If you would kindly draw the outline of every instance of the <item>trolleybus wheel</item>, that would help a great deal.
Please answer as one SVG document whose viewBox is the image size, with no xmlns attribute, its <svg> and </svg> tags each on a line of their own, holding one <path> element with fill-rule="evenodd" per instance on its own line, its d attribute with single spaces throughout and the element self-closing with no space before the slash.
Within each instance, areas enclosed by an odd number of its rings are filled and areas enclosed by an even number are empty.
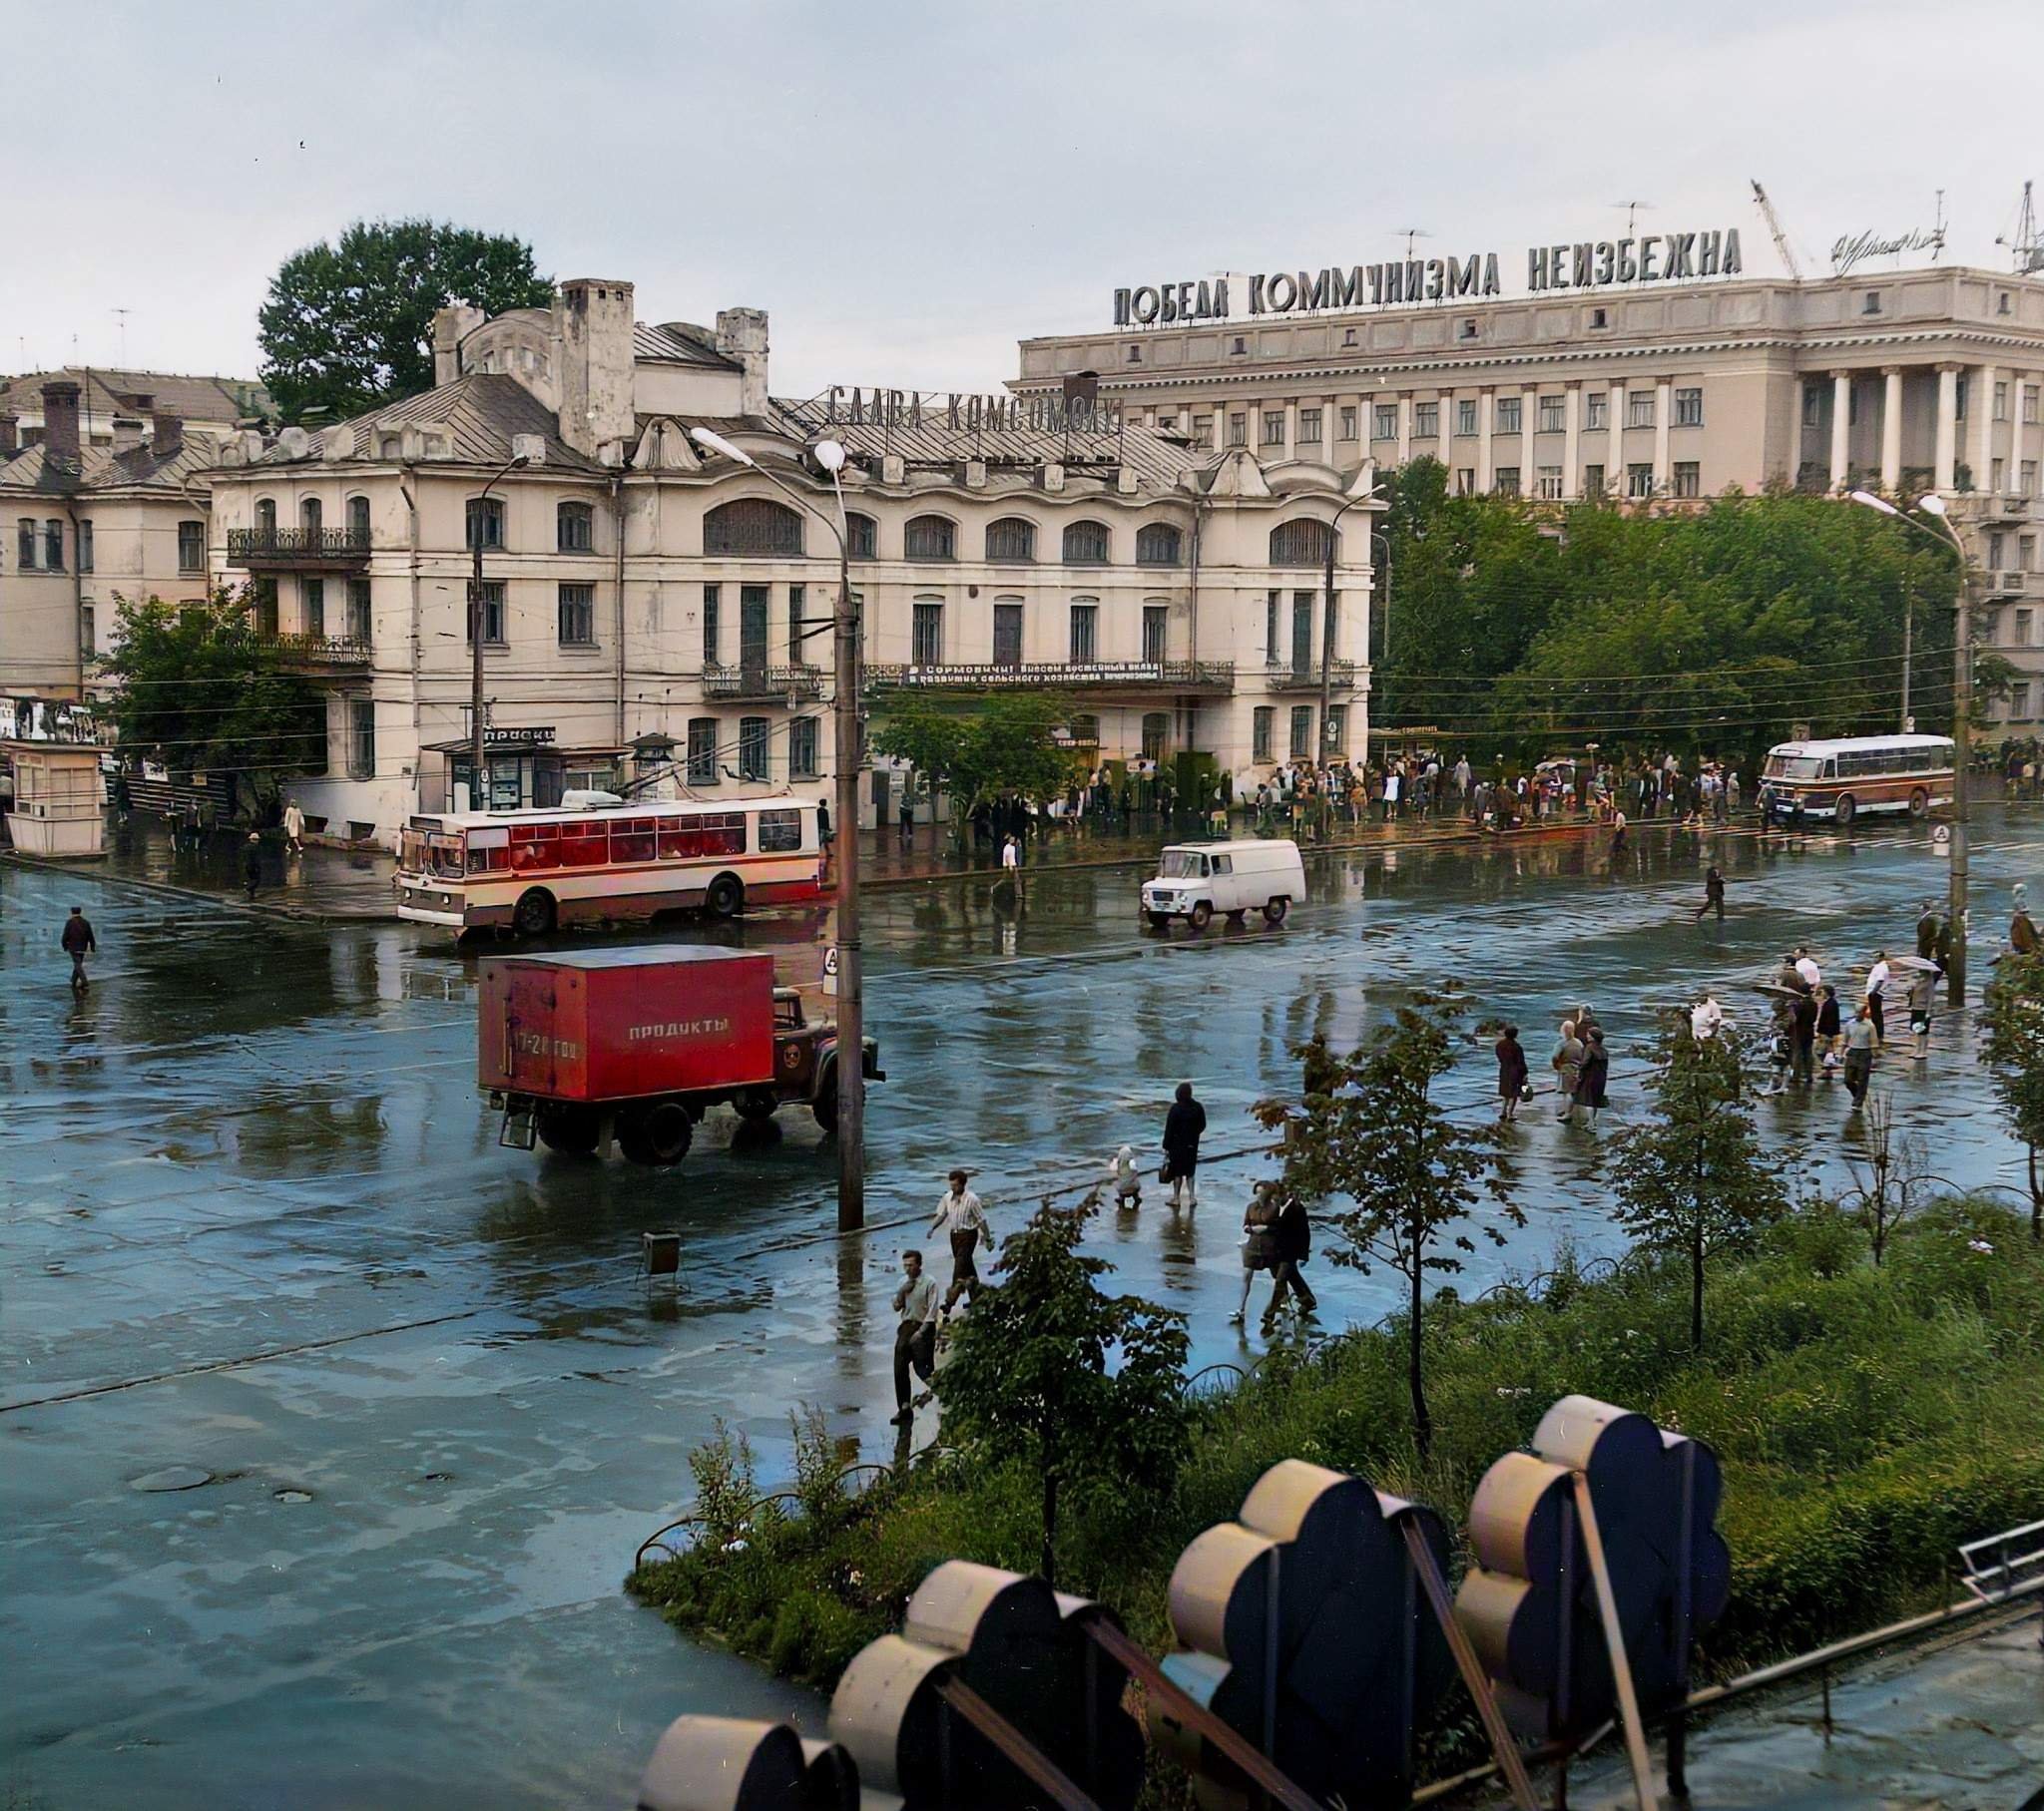
<svg viewBox="0 0 2044 1811">
<path fill-rule="evenodd" d="M 744 887 L 736 875 L 725 873 L 718 876 L 711 882 L 705 894 L 704 903 L 706 912 L 714 918 L 727 919 L 734 917 L 741 911 L 744 901 Z"/>
<path fill-rule="evenodd" d="M 521 895 L 514 908 L 514 927 L 519 933 L 529 936 L 546 936 L 554 930 L 557 920 L 557 908 L 553 896 L 544 888 L 534 888 Z"/>
</svg>

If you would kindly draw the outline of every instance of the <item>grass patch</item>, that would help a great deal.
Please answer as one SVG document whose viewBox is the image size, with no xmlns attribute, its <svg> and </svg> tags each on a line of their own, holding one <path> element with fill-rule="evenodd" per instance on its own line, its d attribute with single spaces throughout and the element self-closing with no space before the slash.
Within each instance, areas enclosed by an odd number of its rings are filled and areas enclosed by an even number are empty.
<svg viewBox="0 0 2044 1811">
<path fill-rule="evenodd" d="M 1625 1405 L 1709 1442 L 1722 1458 L 1727 1486 L 1721 1523 L 1735 1562 L 1731 1607 L 1703 1650 L 1707 1675 L 1722 1676 L 1874 1624 L 1936 1595 L 1957 1543 L 2037 1516 L 2044 1490 L 2044 1254 L 2015 1215 L 1983 1200 L 1949 1200 L 1902 1227 L 1877 1269 L 1855 1224 L 1825 1208 L 1800 1212 L 1773 1228 L 1752 1256 L 1720 1258 L 1711 1273 L 1708 1348 L 1691 1355 L 1687 1267 L 1638 1256 L 1612 1276 L 1585 1280 L 1566 1262 L 1537 1294 L 1507 1289 L 1475 1302 L 1442 1293 L 1427 1308 L 1427 1384 L 1435 1422 L 1432 1456 L 1422 1462 L 1412 1442 L 1400 1322 L 1354 1332 L 1308 1354 L 1278 1353 L 1241 1387 L 1197 1405 L 1190 1455 L 1168 1502 L 1130 1505 L 1103 1494 L 1071 1503 L 1059 1543 L 1060 1587 L 1111 1601 L 1153 1652 L 1170 1647 L 1165 1586 L 1180 1552 L 1201 1529 L 1232 1517 L 1260 1472 L 1285 1456 L 1314 1461 L 1432 1505 L 1458 1525 L 1481 1474 L 1499 1454 L 1524 1445 L 1555 1398 L 1578 1391 Z M 635 1574 L 629 1588 L 680 1627 L 825 1690 L 863 1643 L 899 1625 L 909 1595 L 939 1562 L 959 1557 L 1026 1572 L 1039 1558 L 1038 1484 L 1017 1465 L 974 1454 L 941 1457 L 852 1499 L 827 1487 L 813 1462 L 803 1471 L 803 1514 L 762 1513 L 744 1529 Z"/>
</svg>

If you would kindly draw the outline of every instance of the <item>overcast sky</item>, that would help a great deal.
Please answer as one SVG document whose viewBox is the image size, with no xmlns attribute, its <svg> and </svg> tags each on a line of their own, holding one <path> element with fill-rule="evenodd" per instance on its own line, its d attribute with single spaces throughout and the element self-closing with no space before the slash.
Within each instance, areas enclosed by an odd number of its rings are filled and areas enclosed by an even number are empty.
<svg viewBox="0 0 2044 1811">
<path fill-rule="evenodd" d="M 1498 251 L 1508 293 L 1523 287 L 1526 245 L 1617 234 L 1635 199 L 1643 231 L 1740 226 L 1751 272 L 1779 268 L 1747 180 L 1762 179 L 1810 270 L 1840 234 L 1930 226 L 1943 187 L 1953 260 L 2000 266 L 2024 176 L 2044 177 L 2044 3 L 1978 0 L 1960 10 L 1876 0 L 1719 0 L 1708 8 L 1513 0 L 1508 4 L 1306 5 L 1287 0 L 1048 0 L 1008 5 L 727 0 L 722 4 L 238 0 L 0 0 L 10 74 L 6 130 L 10 230 L 0 242 L 0 370 L 121 360 L 137 368 L 255 374 L 256 306 L 279 259 L 360 217 L 424 214 L 527 237 L 547 273 L 632 278 L 641 318 L 711 321 L 720 305 L 770 310 L 774 391 L 801 397 L 832 383 L 986 389 L 1014 373 L 1017 337 L 1105 325 L 1116 285 L 1382 259 L 1402 252 L 1406 226 L 1434 234 L 1419 250 Z"/>
</svg>

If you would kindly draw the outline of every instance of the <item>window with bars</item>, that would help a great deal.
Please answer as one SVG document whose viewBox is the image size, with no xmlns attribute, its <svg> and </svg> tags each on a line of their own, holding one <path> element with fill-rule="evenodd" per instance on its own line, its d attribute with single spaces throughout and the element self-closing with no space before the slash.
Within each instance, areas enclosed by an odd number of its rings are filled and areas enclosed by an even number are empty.
<svg viewBox="0 0 2044 1811">
<path fill-rule="evenodd" d="M 1136 541 L 1136 557 L 1138 565 L 1176 567 L 1182 563 L 1183 535 L 1176 525 L 1165 523 L 1149 523 L 1139 529 Z"/>
<path fill-rule="evenodd" d="M 1561 395 L 1539 397 L 1538 403 L 1538 426 L 1540 432 L 1561 432 L 1565 430 L 1565 397 Z"/>
<path fill-rule="evenodd" d="M 1099 719 L 1096 713 L 1076 713 L 1071 718 L 1068 727 L 1072 743 L 1082 747 L 1097 748 L 1100 740 Z"/>
<path fill-rule="evenodd" d="M 1674 391 L 1674 425 L 1680 427 L 1701 427 L 1704 423 L 1704 392 L 1700 386 L 1680 388 Z"/>
<path fill-rule="evenodd" d="M 502 499 L 494 497 L 468 499 L 466 507 L 466 545 L 469 549 L 500 550 L 505 546 L 504 525 L 504 507 Z"/>
<path fill-rule="evenodd" d="M 1095 664 L 1098 659 L 1098 604 L 1093 602 L 1074 603 L 1070 608 L 1069 659 L 1074 666 Z"/>
<path fill-rule="evenodd" d="M 770 498 L 750 497 L 734 499 L 707 512 L 703 521 L 706 555 L 733 557 L 787 558 L 802 556 L 804 544 L 804 522 L 799 512 Z"/>
<path fill-rule="evenodd" d="M 1003 518 L 990 523 L 985 532 L 985 558 L 989 563 L 1028 563 L 1034 561 L 1036 531 L 1033 523 L 1021 518 Z"/>
<path fill-rule="evenodd" d="M 596 643 L 594 628 L 594 608 L 595 588 L 593 584 L 561 584 L 558 588 L 557 613 L 558 643 L 565 647 L 594 647 Z"/>
<path fill-rule="evenodd" d="M 940 601 L 915 600 L 912 610 L 911 664 L 917 667 L 939 667 L 943 660 L 943 607 Z"/>
<path fill-rule="evenodd" d="M 346 633 L 350 640 L 367 646 L 372 640 L 371 596 L 370 581 L 365 578 L 352 578 L 347 581 L 347 610 Z"/>
<path fill-rule="evenodd" d="M 1674 463 L 1672 470 L 1672 495 L 1679 499 L 1695 499 L 1701 496 L 1700 475 L 1700 461 L 1679 461 Z"/>
<path fill-rule="evenodd" d="M 305 635 L 323 641 L 325 634 L 324 599 L 324 580 L 319 578 L 305 578 L 300 582 L 302 615 Z"/>
<path fill-rule="evenodd" d="M 792 719 L 788 727 L 788 775 L 790 779 L 814 779 L 819 773 L 818 749 L 819 745 L 818 721 L 811 716 Z"/>
<path fill-rule="evenodd" d="M 769 720 L 762 716 L 746 716 L 741 719 L 738 755 L 738 770 L 740 778 L 747 781 L 764 781 L 769 778 Z"/>
<path fill-rule="evenodd" d="M 1104 523 L 1088 520 L 1072 523 L 1066 527 L 1063 537 L 1063 557 L 1066 564 L 1106 565 L 1110 557 L 1110 532 Z"/>
<path fill-rule="evenodd" d="M 721 600 L 721 587 L 716 584 L 706 584 L 703 589 L 702 621 L 703 637 L 703 664 L 707 668 L 720 664 Z"/>
<path fill-rule="evenodd" d="M 1271 531 L 1269 546 L 1269 563 L 1274 566 L 1310 566 L 1322 564 L 1326 555 L 1328 527 L 1317 519 L 1305 518 L 1282 523 Z"/>
<path fill-rule="evenodd" d="M 1440 403 L 1436 401 L 1417 403 L 1414 408 L 1414 436 L 1420 438 L 1438 438 L 1440 430 Z"/>
<path fill-rule="evenodd" d="M 911 561 L 950 561 L 955 559 L 955 526 L 949 519 L 933 515 L 925 515 L 909 519 L 904 528 L 904 557 Z"/>
<path fill-rule="evenodd" d="M 1270 706 L 1257 706 L 1253 712 L 1253 761 L 1268 762 L 1274 759 L 1273 746 L 1275 710 Z"/>
<path fill-rule="evenodd" d="M 506 642 L 506 601 L 505 584 L 501 581 L 485 581 L 481 587 L 481 611 L 484 646 L 504 646 Z M 468 629 L 471 645 L 474 629 L 472 610 Z"/>
<path fill-rule="evenodd" d="M 593 509 L 585 504 L 564 501 L 557 508 L 557 552 L 587 552 L 593 549 Z"/>
<path fill-rule="evenodd" d="M 869 560 L 876 558 L 877 524 L 873 517 L 859 512 L 849 512 L 845 521 L 847 550 L 849 558 Z"/>
<path fill-rule="evenodd" d="M 202 521 L 186 520 L 178 524 L 178 557 L 180 574 L 193 575 L 203 573 L 206 562 L 206 524 Z"/>
<path fill-rule="evenodd" d="M 686 769 L 687 783 L 692 786 L 716 785 L 719 781 L 718 754 L 720 719 L 713 717 L 694 717 L 688 721 Z"/>
</svg>

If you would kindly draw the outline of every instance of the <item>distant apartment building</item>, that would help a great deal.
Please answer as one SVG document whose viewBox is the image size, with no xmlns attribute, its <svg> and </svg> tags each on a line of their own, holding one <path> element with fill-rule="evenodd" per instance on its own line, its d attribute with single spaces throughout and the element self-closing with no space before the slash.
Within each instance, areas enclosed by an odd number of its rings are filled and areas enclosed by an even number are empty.
<svg viewBox="0 0 2044 1811">
<path fill-rule="evenodd" d="M 180 422 L 187 440 L 220 440 L 250 422 L 268 419 L 274 412 L 265 388 L 256 380 L 217 376 L 71 366 L 62 369 L 0 377 L 0 416 L 14 415 L 19 445 L 34 445 L 44 434 L 43 390 L 51 382 L 77 386 L 80 445 L 86 450 L 113 448 L 125 422 L 142 422 L 142 439 L 150 438 L 152 420 L 159 412 Z"/>
</svg>

